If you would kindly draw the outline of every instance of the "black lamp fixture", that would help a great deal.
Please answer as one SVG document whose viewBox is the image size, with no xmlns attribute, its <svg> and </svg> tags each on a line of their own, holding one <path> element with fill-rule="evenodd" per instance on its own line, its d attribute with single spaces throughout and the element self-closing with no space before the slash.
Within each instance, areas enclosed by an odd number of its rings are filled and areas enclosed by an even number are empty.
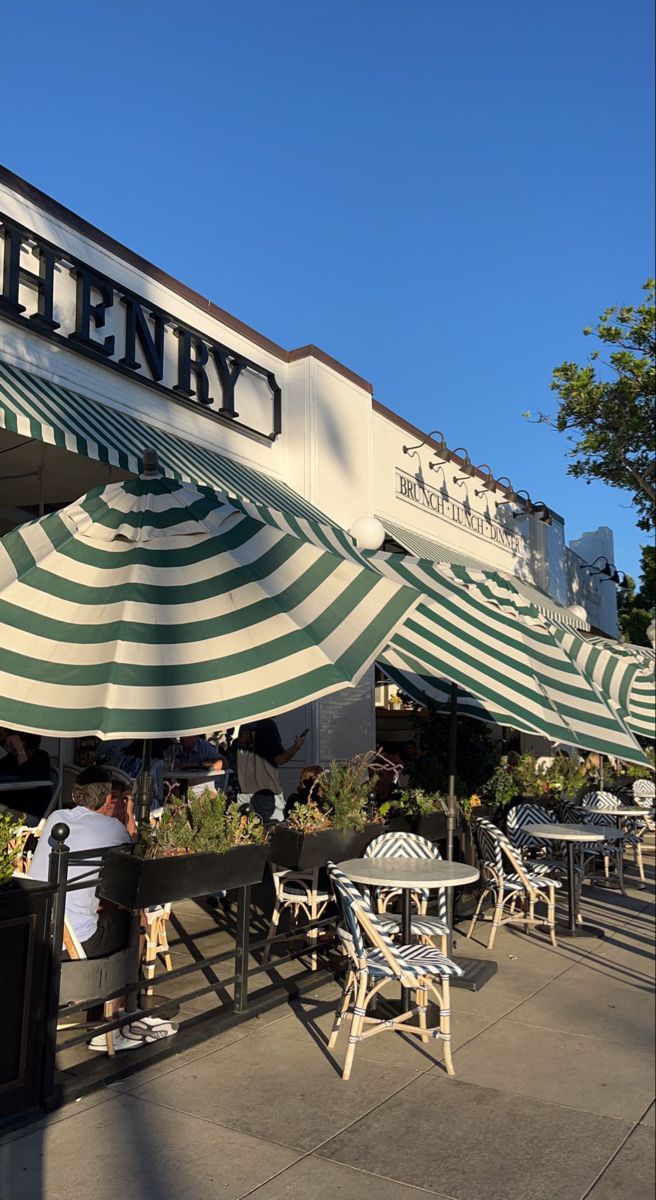
<svg viewBox="0 0 656 1200">
<path fill-rule="evenodd" d="M 610 562 L 605 556 L 599 556 L 591 563 L 581 563 L 579 568 L 589 570 L 590 576 L 597 575 L 601 576 L 600 582 L 611 582 L 615 584 L 622 590 L 627 590 L 629 585 L 626 573 L 619 571 L 615 564 Z M 598 562 L 603 565 L 597 566 Z"/>
<path fill-rule="evenodd" d="M 497 482 L 494 477 L 491 469 L 488 464 L 483 464 L 478 467 L 478 471 L 482 471 L 484 467 L 487 468 L 485 480 L 484 479 L 482 488 L 475 490 L 475 496 L 480 497 L 490 492 L 494 492 L 497 486 Z"/>
<path fill-rule="evenodd" d="M 402 447 L 404 454 L 409 454 L 423 447 L 435 436 L 439 434 L 438 450 L 442 453 L 444 457 L 450 457 L 450 452 L 447 446 L 443 435 L 440 430 L 435 430 L 425 436 L 424 440 L 415 445 L 405 446 Z"/>
<path fill-rule="evenodd" d="M 611 579 L 615 570 L 614 565 L 611 565 L 607 557 L 599 555 L 592 563 L 582 563 L 581 566 L 589 571 L 591 576 L 597 574 L 602 575 L 607 578 Z M 598 562 L 603 565 L 597 566 Z"/>
<path fill-rule="evenodd" d="M 527 490 L 523 489 L 513 493 L 513 499 L 523 504 L 523 508 L 520 510 L 511 514 L 515 520 L 520 516 L 536 516 L 540 522 L 549 526 L 553 523 L 553 518 L 550 510 L 544 501 L 533 502 Z"/>
<path fill-rule="evenodd" d="M 519 497 L 513 486 L 512 482 L 509 477 L 502 476 L 496 479 L 496 486 L 504 491 L 506 500 L 511 503 L 519 502 Z"/>
<path fill-rule="evenodd" d="M 458 465 L 458 469 L 462 472 L 461 476 L 454 475 L 453 482 L 460 486 L 469 478 L 473 477 L 476 473 L 476 468 L 472 462 L 467 450 L 463 447 L 459 447 L 451 453 L 451 460 L 456 457 L 464 456 Z"/>
</svg>

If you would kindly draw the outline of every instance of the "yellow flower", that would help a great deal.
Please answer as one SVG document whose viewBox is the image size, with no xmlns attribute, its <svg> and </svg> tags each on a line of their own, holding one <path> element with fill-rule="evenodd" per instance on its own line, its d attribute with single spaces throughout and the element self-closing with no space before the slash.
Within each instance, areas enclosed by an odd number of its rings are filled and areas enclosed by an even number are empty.
<svg viewBox="0 0 656 1200">
<path fill-rule="evenodd" d="M 480 797 L 476 794 L 472 794 L 470 797 L 470 803 L 471 807 L 481 806 L 481 801 Z"/>
</svg>

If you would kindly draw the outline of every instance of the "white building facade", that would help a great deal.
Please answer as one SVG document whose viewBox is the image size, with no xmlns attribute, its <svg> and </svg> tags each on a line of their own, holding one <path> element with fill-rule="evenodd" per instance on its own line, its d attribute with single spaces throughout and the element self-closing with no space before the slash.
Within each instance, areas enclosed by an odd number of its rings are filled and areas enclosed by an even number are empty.
<svg viewBox="0 0 656 1200">
<path fill-rule="evenodd" d="M 116 427 L 143 425 L 144 447 L 151 429 L 166 437 L 182 456 L 219 455 L 260 482 L 264 500 L 270 487 L 288 488 L 348 530 L 360 516 L 378 515 L 393 542 L 408 550 L 507 572 L 561 607 L 582 603 L 592 626 L 612 636 L 617 634 L 615 586 L 580 566 L 602 555 L 612 561 L 612 532 L 606 529 L 584 535 L 571 551 L 566 547 L 562 519 L 549 510 L 529 515 L 485 469 L 470 472 L 464 453 L 452 457 L 438 437 L 429 438 L 374 400 L 371 385 L 312 345 L 289 351 L 273 343 L 7 171 L 0 169 L 0 530 L 72 501 L 90 487 L 131 474 L 126 448 L 117 445 Z M 375 740 L 373 671 L 358 688 L 278 719 L 284 740 L 309 725 L 306 761 L 324 761 L 368 748 Z M 30 395 L 36 389 L 53 414 L 51 434 L 30 419 Z M 79 414 L 66 425 L 65 412 Z M 289 769 L 294 778 L 302 760 Z M 511 461 L 499 467 L 513 472 Z"/>
</svg>

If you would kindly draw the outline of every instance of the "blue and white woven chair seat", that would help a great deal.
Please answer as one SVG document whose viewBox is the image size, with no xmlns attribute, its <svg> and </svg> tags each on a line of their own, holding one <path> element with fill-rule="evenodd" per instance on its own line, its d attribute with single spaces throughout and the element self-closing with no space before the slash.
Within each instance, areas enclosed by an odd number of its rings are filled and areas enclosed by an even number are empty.
<svg viewBox="0 0 656 1200">
<path fill-rule="evenodd" d="M 296 898 L 307 899 L 311 885 L 309 881 L 307 886 L 303 886 L 303 883 L 291 881 L 287 882 L 283 881 L 280 890 L 280 894 L 283 899 L 289 899 Z M 318 888 L 313 891 L 317 903 L 322 903 L 327 902 L 331 899 L 331 895 L 328 890 Z"/>
<path fill-rule="evenodd" d="M 425 946 L 395 946 L 394 951 L 395 958 L 402 967 L 405 974 L 420 977 L 428 975 L 444 977 L 459 976 L 463 974 L 462 968 L 436 950 Z M 368 972 L 373 975 L 400 979 L 400 974 L 396 972 L 380 950 L 374 949 L 366 949 L 366 963 Z"/>
<path fill-rule="evenodd" d="M 554 879 L 546 872 L 540 873 L 527 870 L 523 881 L 517 873 L 504 873 L 503 882 L 505 890 L 512 891 L 516 891 L 525 890 L 525 880 L 538 888 L 543 886 L 547 883 L 553 885 L 554 888 L 561 888 L 561 880 Z"/>
<path fill-rule="evenodd" d="M 437 917 L 427 914 L 412 913 L 412 934 L 430 937 L 437 935 L 448 935 L 448 925 Z M 401 914 L 386 912 L 378 915 L 386 933 L 400 933 L 402 926 L 402 918 Z"/>
</svg>

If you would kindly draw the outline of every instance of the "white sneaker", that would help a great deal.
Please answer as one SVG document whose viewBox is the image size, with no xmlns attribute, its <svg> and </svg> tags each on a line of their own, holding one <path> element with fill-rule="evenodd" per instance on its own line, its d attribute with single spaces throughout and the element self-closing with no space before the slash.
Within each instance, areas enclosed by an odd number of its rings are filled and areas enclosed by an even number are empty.
<svg viewBox="0 0 656 1200">
<path fill-rule="evenodd" d="M 146 1040 L 143 1035 L 137 1032 L 133 1032 L 130 1025 L 126 1025 L 113 1031 L 113 1036 L 114 1050 L 117 1052 L 137 1048 L 144 1045 Z M 105 1034 L 99 1034 L 90 1040 L 87 1044 L 87 1048 L 94 1051 L 101 1051 L 108 1052 L 107 1039 Z"/>
</svg>

